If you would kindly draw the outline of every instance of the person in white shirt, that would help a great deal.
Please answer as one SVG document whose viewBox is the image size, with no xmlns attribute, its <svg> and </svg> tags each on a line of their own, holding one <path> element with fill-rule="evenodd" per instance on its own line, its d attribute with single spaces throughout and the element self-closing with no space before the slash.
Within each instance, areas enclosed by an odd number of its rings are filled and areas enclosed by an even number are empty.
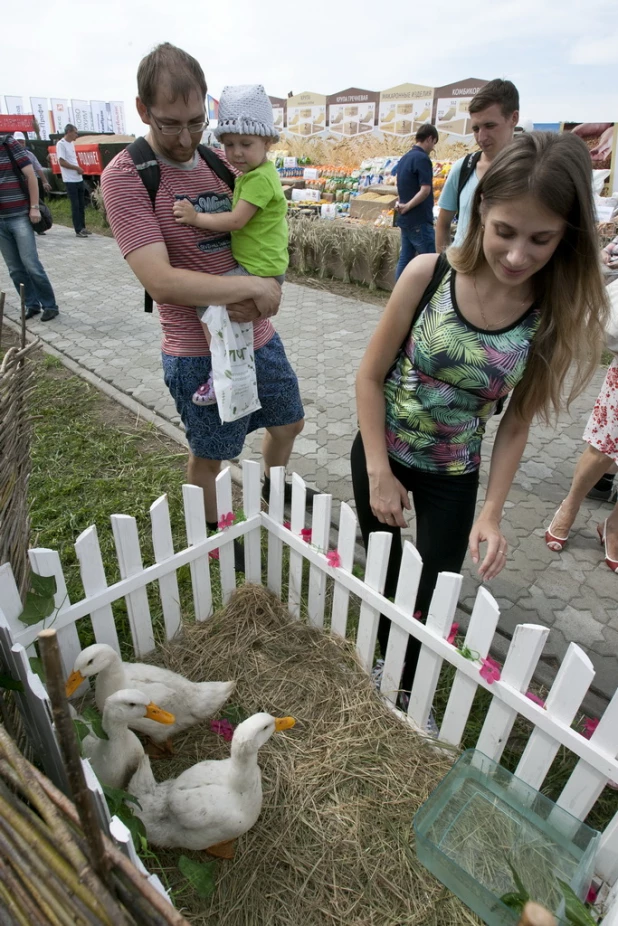
<svg viewBox="0 0 618 926">
<path fill-rule="evenodd" d="M 84 170 L 79 164 L 74 144 L 78 136 L 77 128 L 70 123 L 65 126 L 65 136 L 56 144 L 56 153 L 62 176 L 70 200 L 73 225 L 77 236 L 83 238 L 88 237 L 91 233 L 85 229 L 85 185 L 83 179 Z"/>
</svg>

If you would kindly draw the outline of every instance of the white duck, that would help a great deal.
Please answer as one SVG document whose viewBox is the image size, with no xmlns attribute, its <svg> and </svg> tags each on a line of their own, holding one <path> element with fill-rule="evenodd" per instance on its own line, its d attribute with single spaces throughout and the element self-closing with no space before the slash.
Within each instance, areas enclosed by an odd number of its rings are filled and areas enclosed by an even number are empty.
<svg viewBox="0 0 618 926">
<path fill-rule="evenodd" d="M 125 788 L 131 778 L 135 773 L 144 755 L 144 748 L 135 733 L 128 729 L 128 725 L 145 717 L 161 725 L 170 725 L 174 723 L 174 715 L 161 709 L 139 690 L 133 689 L 122 689 L 109 696 L 103 708 L 102 726 L 109 739 L 105 740 L 90 734 L 85 737 L 82 743 L 83 754 L 88 758 L 97 776 L 102 783 L 115 788 Z"/>
<path fill-rule="evenodd" d="M 233 858 L 235 839 L 249 830 L 258 819 L 262 805 L 261 771 L 257 759 L 258 749 L 268 741 L 273 733 L 291 728 L 296 721 L 290 717 L 276 718 L 266 713 L 256 713 L 237 726 L 232 739 L 230 758 L 223 760 L 208 760 L 193 765 L 177 778 L 158 783 L 154 779 L 148 758 L 144 756 L 138 770 L 129 783 L 129 792 L 139 799 L 140 807 L 135 812 L 145 824 L 148 840 L 159 846 L 206 850 L 211 854 L 223 858 Z"/>
<path fill-rule="evenodd" d="M 122 689 L 139 689 L 149 700 L 175 716 L 175 722 L 167 727 L 144 716 L 129 723 L 132 728 L 147 735 L 157 744 L 163 744 L 169 738 L 215 714 L 229 698 L 235 686 L 235 681 L 219 682 L 193 682 L 170 670 L 142 663 L 124 663 L 115 650 L 107 644 L 94 644 L 84 649 L 75 660 L 74 668 L 66 683 L 67 698 L 89 677 L 96 676 L 95 697 L 97 706 L 102 713 L 105 702 L 113 693 Z"/>
</svg>

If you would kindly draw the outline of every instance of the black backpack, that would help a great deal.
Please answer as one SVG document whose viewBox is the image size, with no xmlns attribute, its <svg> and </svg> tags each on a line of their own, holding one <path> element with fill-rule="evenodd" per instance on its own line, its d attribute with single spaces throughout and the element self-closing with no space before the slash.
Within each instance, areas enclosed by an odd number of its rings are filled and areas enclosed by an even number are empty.
<svg viewBox="0 0 618 926">
<path fill-rule="evenodd" d="M 155 153 L 144 137 L 140 137 L 126 147 L 133 161 L 139 176 L 147 191 L 154 211 L 156 197 L 160 184 L 161 175 L 159 163 Z M 235 175 L 213 151 L 213 150 L 201 144 L 196 147 L 199 155 L 216 175 L 233 191 L 235 183 Z M 153 300 L 145 290 L 144 311 L 151 313 L 153 309 Z"/>
<path fill-rule="evenodd" d="M 457 196 L 457 204 L 456 213 L 459 213 L 460 201 L 461 194 L 470 177 L 474 174 L 482 153 L 480 150 L 466 156 L 462 165 L 458 181 Z"/>
</svg>

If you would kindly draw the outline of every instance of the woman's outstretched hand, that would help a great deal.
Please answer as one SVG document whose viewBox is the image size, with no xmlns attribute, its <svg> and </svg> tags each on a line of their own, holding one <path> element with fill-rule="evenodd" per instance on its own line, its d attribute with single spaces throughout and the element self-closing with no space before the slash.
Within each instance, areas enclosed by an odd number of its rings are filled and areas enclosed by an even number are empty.
<svg viewBox="0 0 618 926">
<path fill-rule="evenodd" d="M 411 506 L 407 492 L 403 485 L 399 482 L 390 471 L 376 476 L 369 476 L 370 492 L 370 504 L 372 512 L 379 521 L 390 527 L 398 527 L 403 528 L 407 526 L 403 514 L 403 508 L 410 510 Z"/>
<path fill-rule="evenodd" d="M 502 532 L 498 521 L 480 516 L 472 527 L 469 539 L 469 546 L 472 559 L 474 564 L 478 564 L 480 558 L 479 549 L 480 544 L 486 542 L 487 546 L 485 556 L 477 572 L 483 581 L 487 581 L 495 577 L 505 565 L 508 545 L 507 541 Z"/>
</svg>

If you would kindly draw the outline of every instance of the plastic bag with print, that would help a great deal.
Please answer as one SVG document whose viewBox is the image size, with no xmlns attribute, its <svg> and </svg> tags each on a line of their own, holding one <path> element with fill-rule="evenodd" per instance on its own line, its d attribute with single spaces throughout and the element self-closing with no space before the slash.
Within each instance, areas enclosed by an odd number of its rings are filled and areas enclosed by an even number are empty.
<svg viewBox="0 0 618 926">
<path fill-rule="evenodd" d="M 213 384 L 220 418 L 223 423 L 237 420 L 261 408 L 258 394 L 253 341 L 253 324 L 232 322 L 225 306 L 209 306 L 201 317 L 209 329 Z"/>
</svg>

